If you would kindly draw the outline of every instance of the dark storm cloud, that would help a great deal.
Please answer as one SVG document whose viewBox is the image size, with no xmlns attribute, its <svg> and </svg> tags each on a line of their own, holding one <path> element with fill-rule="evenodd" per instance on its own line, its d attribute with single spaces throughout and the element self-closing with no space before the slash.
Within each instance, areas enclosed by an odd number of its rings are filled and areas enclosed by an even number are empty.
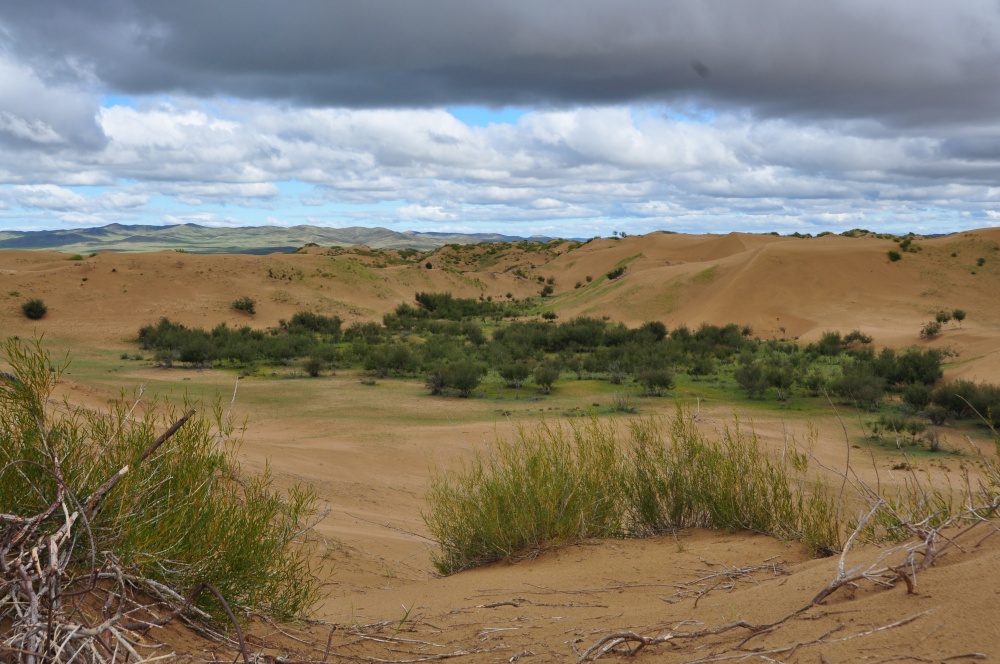
<svg viewBox="0 0 1000 664">
<path fill-rule="evenodd" d="M 92 75 L 107 90 L 137 94 L 158 92 L 289 100 L 295 103 L 356 107 L 466 104 L 566 105 L 688 99 L 710 106 L 748 107 L 761 116 L 858 118 L 872 115 L 889 122 L 935 124 L 994 118 L 1000 110 L 1000 7 L 992 0 L 967 0 L 957 4 L 932 0 L 750 0 L 727 2 L 640 0 L 513 0 L 486 2 L 471 0 L 332 2 L 328 0 L 169 0 L 4 0 L 0 6 L 0 33 L 10 54 L 56 82 Z"/>
</svg>

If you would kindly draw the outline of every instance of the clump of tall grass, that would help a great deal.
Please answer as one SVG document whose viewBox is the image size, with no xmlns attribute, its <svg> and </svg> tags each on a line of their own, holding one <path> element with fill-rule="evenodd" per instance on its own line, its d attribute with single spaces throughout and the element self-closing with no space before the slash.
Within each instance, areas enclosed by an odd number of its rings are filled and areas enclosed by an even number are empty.
<svg viewBox="0 0 1000 664">
<path fill-rule="evenodd" d="M 564 541 L 592 537 L 639 537 L 691 526 L 749 530 L 801 542 L 814 551 L 838 548 L 841 535 L 839 511 L 824 482 L 807 477 L 807 457 L 793 452 L 778 460 L 761 449 L 754 434 L 737 426 L 723 431 L 717 439 L 704 436 L 682 411 L 667 426 L 657 418 L 632 421 L 623 440 L 617 423 L 593 419 L 587 424 L 543 425 L 536 429 L 519 428 L 513 440 L 500 440 L 454 472 L 440 472 L 431 479 L 425 523 L 441 547 L 434 564 L 445 574 Z"/>
<path fill-rule="evenodd" d="M 435 559 L 435 567 L 444 574 L 512 556 L 565 540 L 589 537 L 616 537 L 622 535 L 623 463 L 615 429 L 594 419 L 586 424 L 550 425 L 545 423 L 534 429 L 518 428 L 514 441 L 498 440 L 484 453 L 478 454 L 457 472 L 441 472 L 431 479 L 425 523 L 442 548 Z"/>
<path fill-rule="evenodd" d="M 131 578 L 160 582 L 184 595 L 200 583 L 212 584 L 231 603 L 282 618 L 304 614 L 318 596 L 319 585 L 309 565 L 309 550 L 297 543 L 315 502 L 313 491 L 296 486 L 283 495 L 274 489 L 268 469 L 256 474 L 244 471 L 236 459 L 241 438 L 218 404 L 210 416 L 196 413 L 146 459 L 144 455 L 155 439 L 191 405 L 147 404 L 121 398 L 100 411 L 51 403 L 50 397 L 59 373 L 40 344 L 9 339 L 0 346 L 0 357 L 10 368 L 0 378 L 0 514 L 37 514 L 47 509 L 58 492 L 59 475 L 73 505 L 85 505 L 103 483 L 127 465 L 128 471 L 107 495 L 95 517 L 74 532 L 80 544 L 71 548 L 79 558 L 76 571 L 83 574 L 106 551 Z M 203 596 L 201 607 L 218 614 L 221 607 L 213 597 Z"/>
<path fill-rule="evenodd" d="M 710 437 L 699 431 L 693 419 L 680 412 L 666 425 L 658 419 L 635 420 L 629 426 L 629 442 L 625 449 L 626 529 L 632 536 L 655 534 L 679 528 L 696 526 L 732 530 L 746 530 L 804 543 L 813 553 L 837 548 L 841 535 L 839 509 L 822 478 L 808 476 L 808 456 L 793 449 L 786 450 L 784 457 L 775 457 L 762 448 L 753 430 L 744 428 L 737 422 Z"/>
</svg>

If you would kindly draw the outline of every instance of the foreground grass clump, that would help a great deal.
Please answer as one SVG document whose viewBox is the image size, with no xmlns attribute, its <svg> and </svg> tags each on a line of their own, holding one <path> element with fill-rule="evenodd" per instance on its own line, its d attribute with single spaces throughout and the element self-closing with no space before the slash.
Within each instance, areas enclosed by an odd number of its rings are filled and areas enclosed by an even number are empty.
<svg viewBox="0 0 1000 664">
<path fill-rule="evenodd" d="M 318 596 L 319 585 L 309 566 L 308 550 L 296 543 L 315 502 L 311 491 L 295 487 L 284 497 L 274 489 L 267 470 L 255 475 L 243 471 L 235 458 L 241 440 L 219 406 L 209 418 L 184 407 L 188 419 L 157 448 L 153 444 L 172 422 L 182 421 L 180 408 L 120 399 L 101 411 L 78 408 L 49 401 L 59 373 L 42 347 L 10 339 L 0 345 L 0 362 L 9 366 L 0 377 L 0 513 L 10 515 L 53 514 L 51 506 L 62 501 L 79 517 L 72 529 L 74 546 L 62 545 L 59 550 L 70 556 L 65 591 L 89 592 L 86 586 L 92 570 L 121 570 L 125 581 L 150 593 L 166 587 L 183 596 L 200 584 L 212 584 L 232 605 L 282 618 L 304 614 Z M 202 608 L 220 616 L 222 606 L 206 593 L 197 601 Z M 111 477 L 120 480 L 104 493 Z"/>
<path fill-rule="evenodd" d="M 536 429 L 518 429 L 514 441 L 500 441 L 453 473 L 442 472 L 432 479 L 425 522 L 441 549 L 434 562 L 439 572 L 446 574 L 568 540 L 592 537 L 641 537 L 690 526 L 749 530 L 803 543 L 815 552 L 839 548 L 841 533 L 839 512 L 824 483 L 808 480 L 805 455 L 787 453 L 784 462 L 762 451 L 754 434 L 735 426 L 713 440 L 700 433 L 691 419 L 681 412 L 668 425 L 657 419 L 634 421 L 628 427 L 627 440 L 622 440 L 617 423 L 592 420 L 584 425 L 543 425 Z"/>
</svg>

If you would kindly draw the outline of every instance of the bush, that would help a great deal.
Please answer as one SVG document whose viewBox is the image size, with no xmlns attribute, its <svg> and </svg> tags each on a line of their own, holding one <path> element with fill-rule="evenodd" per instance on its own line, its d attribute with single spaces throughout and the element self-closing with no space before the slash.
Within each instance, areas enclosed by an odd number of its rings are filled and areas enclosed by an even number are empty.
<svg viewBox="0 0 1000 664">
<path fill-rule="evenodd" d="M 887 253 L 888 257 L 891 262 L 895 262 L 899 261 L 902 257 L 901 253 L 895 250 L 889 250 Z"/>
<path fill-rule="evenodd" d="M 534 372 L 533 377 L 536 384 L 540 387 L 543 394 L 548 394 L 551 392 L 553 385 L 558 379 L 560 375 L 560 368 L 558 364 L 551 362 L 546 362 L 537 366 Z"/>
<path fill-rule="evenodd" d="M 822 333 L 821 339 L 817 344 L 817 349 L 821 355 L 832 356 L 837 356 L 842 352 L 845 342 L 840 333 L 836 331 L 827 331 Z"/>
<path fill-rule="evenodd" d="M 937 337 L 940 333 L 942 327 L 940 322 L 932 321 L 925 324 L 920 331 L 920 337 L 930 339 Z"/>
<path fill-rule="evenodd" d="M 856 329 L 844 336 L 844 344 L 850 344 L 854 342 L 857 342 L 863 345 L 867 345 L 872 343 L 873 339 L 871 336 L 864 333 L 860 329 Z"/>
<path fill-rule="evenodd" d="M 43 318 L 47 312 L 47 307 L 41 299 L 32 299 L 22 304 L 22 313 L 28 318 L 32 320 L 37 320 Z"/>
<path fill-rule="evenodd" d="M 429 374 L 426 383 L 433 395 L 443 395 L 449 388 L 457 391 L 460 397 L 468 398 L 474 389 L 478 387 L 486 370 L 482 364 L 470 359 L 465 358 L 446 364 L 440 365 Z"/>
<path fill-rule="evenodd" d="M 903 401 L 910 405 L 916 410 L 920 410 L 931 403 L 932 394 L 932 390 L 929 386 L 922 383 L 911 383 L 904 388 L 902 395 Z"/>
<path fill-rule="evenodd" d="M 761 397 L 766 391 L 768 387 L 768 381 L 763 367 L 760 362 L 754 361 L 753 362 L 741 364 L 734 373 L 734 378 L 740 386 L 745 392 L 748 398 Z"/>
<path fill-rule="evenodd" d="M 212 583 L 231 604 L 278 617 L 302 616 L 318 596 L 320 585 L 310 570 L 309 551 L 295 544 L 315 503 L 312 491 L 296 486 L 284 497 L 273 489 L 270 475 L 245 473 L 237 462 L 240 441 L 218 403 L 211 418 L 189 410 L 190 418 L 158 447 L 153 448 L 154 438 L 183 412 L 169 404 L 147 404 L 140 410 L 122 398 L 102 410 L 46 408 L 59 373 L 39 345 L 9 340 L 0 347 L 0 354 L 10 365 L 13 379 L 0 380 L 0 513 L 35 515 L 47 509 L 60 492 L 54 473 L 60 473 L 68 494 L 83 500 L 125 467 L 129 468 L 109 492 L 85 529 L 78 520 L 78 546 L 62 545 L 59 553 L 76 557 L 69 567 L 79 574 L 77 587 L 86 589 L 92 567 L 115 561 L 131 578 L 164 584 L 183 595 L 202 582 Z M 203 594 L 197 604 L 219 616 L 224 615 L 215 599 Z M 103 604 L 103 600 L 83 603 L 76 611 Z M 52 525 L 53 531 L 65 522 L 60 518 Z M 96 562 L 91 559 L 93 549 L 101 554 Z"/>
<path fill-rule="evenodd" d="M 609 280 L 614 280 L 620 277 L 625 273 L 626 269 L 623 265 L 610 270 L 606 275 Z"/>
<path fill-rule="evenodd" d="M 512 388 L 520 388 L 531 373 L 530 368 L 526 362 L 520 361 L 505 361 L 500 367 L 498 371 L 500 377 L 504 380 L 507 387 Z"/>
<path fill-rule="evenodd" d="M 306 359 L 303 363 L 303 370 L 311 377 L 318 377 L 323 368 L 324 363 L 321 359 L 313 357 Z"/>
<path fill-rule="evenodd" d="M 957 380 L 938 387 L 932 395 L 932 402 L 959 417 L 972 417 L 983 420 L 989 425 L 995 427 L 1000 426 L 1000 385 L 988 383 L 976 383 L 966 380 Z"/>
<path fill-rule="evenodd" d="M 250 297 L 242 297 L 233 301 L 231 305 L 233 309 L 252 315 L 256 313 L 255 306 L 256 308 L 256 301 Z"/>
<path fill-rule="evenodd" d="M 859 407 L 872 411 L 878 411 L 884 394 L 886 383 L 885 378 L 877 374 L 874 368 L 870 363 L 857 360 L 842 367 L 840 379 L 834 387 L 834 391 L 846 398 L 855 402 Z"/>
<path fill-rule="evenodd" d="M 652 396 L 662 396 L 665 390 L 673 389 L 675 381 L 673 373 L 669 369 L 663 368 L 651 368 L 642 369 L 637 376 L 638 380 L 643 386 L 647 395 Z"/>
</svg>

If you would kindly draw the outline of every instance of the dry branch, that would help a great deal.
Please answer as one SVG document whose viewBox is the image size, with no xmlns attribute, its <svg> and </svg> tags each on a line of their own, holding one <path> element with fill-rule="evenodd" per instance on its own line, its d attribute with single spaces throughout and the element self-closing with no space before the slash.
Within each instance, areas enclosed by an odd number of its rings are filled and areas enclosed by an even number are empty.
<svg viewBox="0 0 1000 664">
<path fill-rule="evenodd" d="M 187 610 L 199 593 L 207 589 L 216 596 L 234 624 L 241 653 L 246 664 L 249 660 L 239 626 L 227 602 L 213 586 L 204 582 L 164 617 L 145 620 L 128 619 L 135 613 L 151 615 L 152 607 L 139 604 L 130 598 L 124 571 L 112 554 L 105 552 L 100 562 L 91 548 L 90 568 L 82 574 L 73 549 L 82 541 L 74 533 L 74 526 L 83 522 L 88 532 L 105 499 L 130 469 L 127 464 L 106 479 L 82 505 L 73 497 L 62 476 L 59 459 L 42 436 L 49 465 L 40 467 L 56 481 L 55 498 L 46 509 L 36 515 L 0 514 L 0 619 L 8 620 L 9 628 L 3 635 L 0 650 L 6 661 L 28 664 L 82 662 L 101 664 L 149 662 L 164 659 L 164 655 L 146 658 L 137 650 L 144 648 L 126 633 L 165 624 Z M 146 448 L 137 463 L 142 464 L 195 413 L 190 410 Z M 99 603 L 99 593 L 109 594 L 103 605 L 103 620 L 92 626 L 78 610 L 85 603 Z M 67 607 L 64 603 L 66 597 L 76 597 L 75 606 Z M 0 470 L 1 474 L 17 462 L 12 462 Z M 92 544 L 92 536 L 83 540 Z"/>
</svg>

